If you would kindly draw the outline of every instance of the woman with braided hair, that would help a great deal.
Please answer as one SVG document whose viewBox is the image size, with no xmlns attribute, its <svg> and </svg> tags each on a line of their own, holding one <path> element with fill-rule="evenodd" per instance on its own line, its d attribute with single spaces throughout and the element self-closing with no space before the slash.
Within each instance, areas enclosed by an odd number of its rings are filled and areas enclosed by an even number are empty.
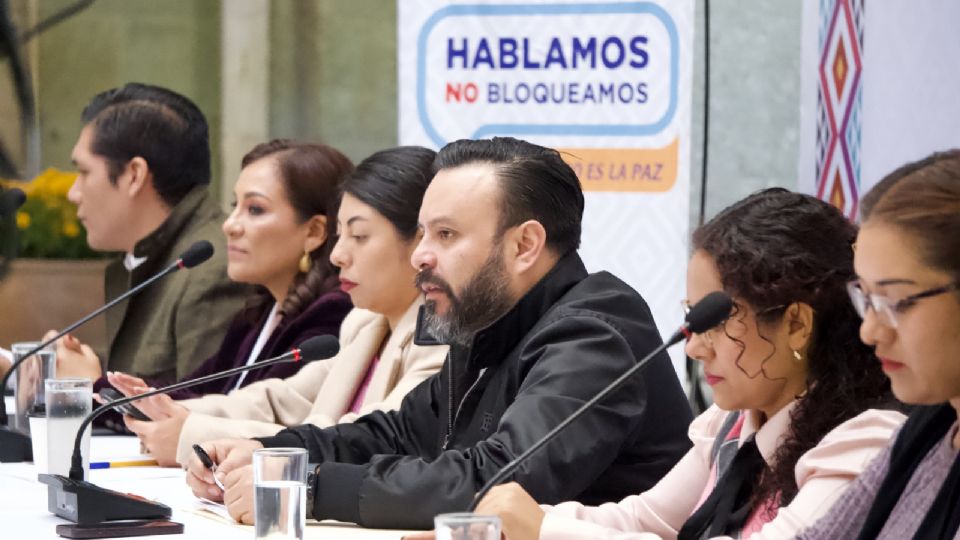
<svg viewBox="0 0 960 540">
<path fill-rule="evenodd" d="M 355 308 L 344 319 L 340 331 L 340 353 L 329 359 L 310 363 L 290 377 L 272 377 L 197 398 L 175 401 L 164 395 L 144 399 L 137 404 L 154 421 L 146 423 L 124 416 L 125 424 L 138 434 L 152 455 L 163 465 L 185 464 L 194 453 L 192 445 L 219 438 L 271 436 L 288 426 L 306 424 L 325 426 L 350 422 L 372 411 L 396 409 L 408 392 L 438 371 L 446 356 L 447 346 L 421 346 L 414 338 L 419 307 L 424 303 L 413 281 L 417 270 L 408 263 L 418 240 L 417 220 L 421 200 L 433 176 L 434 151 L 422 147 L 406 146 L 380 150 L 360 162 L 339 184 L 340 201 L 338 210 L 329 214 L 335 239 L 322 253 L 314 255 L 311 268 L 334 266 L 340 271 L 327 273 L 339 287 L 338 294 L 348 294 Z M 109 379 L 123 393 L 129 395 L 145 392 L 143 381 L 115 372 Z"/>
<path fill-rule="evenodd" d="M 181 380 L 191 380 L 280 355 L 317 335 L 338 336 L 343 321 L 353 307 L 349 295 L 340 289 L 338 270 L 328 259 L 337 239 L 336 213 L 341 182 L 355 167 L 344 154 L 330 146 L 282 139 L 256 145 L 244 156 L 240 174 L 235 184 L 233 210 L 221 227 L 227 240 L 227 273 L 232 281 L 254 285 L 246 306 L 233 318 L 217 351 Z M 139 377 L 119 372 L 102 373 L 100 360 L 90 348 L 69 335 L 58 342 L 58 374 L 92 378 L 97 392 L 112 385 L 125 394 L 133 387 L 158 387 L 177 382 L 161 375 Z M 264 379 L 289 377 L 299 371 L 303 363 L 297 362 L 270 366 L 172 392 L 169 398 L 182 399 L 230 392 Z M 132 430 L 155 429 L 163 418 L 151 416 L 157 422 L 125 425 Z M 108 427 L 124 429 L 120 415 L 107 415 Z M 155 451 L 160 443 L 152 439 L 146 449 Z M 168 457 L 157 456 L 161 464 L 174 464 Z M 171 339 L 166 335 L 156 335 L 155 340 Z"/>
</svg>

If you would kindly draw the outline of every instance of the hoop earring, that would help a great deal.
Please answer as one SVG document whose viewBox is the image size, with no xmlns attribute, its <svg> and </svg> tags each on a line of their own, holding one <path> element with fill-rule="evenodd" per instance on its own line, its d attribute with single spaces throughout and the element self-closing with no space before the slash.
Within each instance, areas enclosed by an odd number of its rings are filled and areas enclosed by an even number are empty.
<svg viewBox="0 0 960 540">
<path fill-rule="evenodd" d="M 298 268 L 301 273 L 305 273 L 309 272 L 312 266 L 312 261 L 309 255 L 309 252 L 305 251 L 303 255 L 300 259 Z"/>
<path fill-rule="evenodd" d="M 803 357 L 801 353 L 797 350 L 792 350 L 793 356 L 795 361 L 797 362 L 801 362 L 803 361 Z"/>
</svg>

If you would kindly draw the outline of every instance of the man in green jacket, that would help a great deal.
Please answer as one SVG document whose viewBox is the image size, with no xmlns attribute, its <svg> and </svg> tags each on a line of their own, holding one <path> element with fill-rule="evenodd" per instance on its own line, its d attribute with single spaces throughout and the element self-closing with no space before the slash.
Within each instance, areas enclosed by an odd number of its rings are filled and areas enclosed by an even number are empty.
<svg viewBox="0 0 960 540">
<path fill-rule="evenodd" d="M 96 380 L 95 391 L 105 384 L 104 369 L 171 380 L 183 378 L 217 350 L 229 322 L 242 306 L 249 287 L 231 281 L 227 276 L 225 238 L 220 228 L 225 216 L 209 193 L 210 157 L 207 122 L 193 102 L 170 90 L 154 86 L 132 83 L 96 95 L 82 112 L 83 127 L 71 156 L 79 174 L 67 197 L 78 206 L 78 216 L 86 230 L 88 243 L 93 249 L 124 254 L 106 269 L 105 286 L 107 301 L 118 296 L 174 262 L 194 241 L 209 240 L 216 249 L 212 258 L 197 267 L 169 275 L 106 313 L 108 351 L 98 354 L 71 336 L 61 340 L 58 347 L 58 376 L 79 376 Z"/>
</svg>

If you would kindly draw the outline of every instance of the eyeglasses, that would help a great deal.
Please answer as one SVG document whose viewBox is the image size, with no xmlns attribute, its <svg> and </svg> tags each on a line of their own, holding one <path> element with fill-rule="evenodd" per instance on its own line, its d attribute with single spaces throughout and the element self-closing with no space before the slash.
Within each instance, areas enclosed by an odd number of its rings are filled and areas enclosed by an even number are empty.
<svg viewBox="0 0 960 540">
<path fill-rule="evenodd" d="M 884 324 L 892 328 L 898 328 L 898 316 L 904 313 L 919 300 L 936 296 L 960 289 L 960 281 L 922 291 L 899 300 L 895 301 L 883 295 L 869 293 L 865 292 L 859 280 L 855 280 L 847 284 L 847 289 L 853 305 L 855 309 L 861 318 L 865 317 L 868 308 L 872 309 L 881 319 Z"/>
</svg>

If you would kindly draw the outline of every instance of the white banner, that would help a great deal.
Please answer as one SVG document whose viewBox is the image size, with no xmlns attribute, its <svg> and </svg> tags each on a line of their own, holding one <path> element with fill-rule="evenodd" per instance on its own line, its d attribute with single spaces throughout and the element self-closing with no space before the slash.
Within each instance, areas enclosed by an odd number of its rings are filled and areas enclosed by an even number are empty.
<svg viewBox="0 0 960 540">
<path fill-rule="evenodd" d="M 803 51 L 801 63 L 801 139 L 798 168 L 800 190 L 817 195 L 844 209 L 849 218 L 855 217 L 861 197 L 884 176 L 905 163 L 920 159 L 935 151 L 960 147 L 960 33 L 955 26 L 960 17 L 960 4 L 954 0 L 926 0 L 922 2 L 866 2 L 862 0 L 805 0 L 803 19 Z"/>
<path fill-rule="evenodd" d="M 638 290 L 649 303 L 662 333 L 671 333 L 681 322 L 680 300 L 684 298 L 688 237 L 690 119 L 694 13 L 692 0 L 662 0 L 646 2 L 474 2 L 402 0 L 398 2 L 400 143 L 438 148 L 456 139 L 512 136 L 561 150 L 579 175 L 587 196 L 580 253 L 590 271 L 608 270 Z M 683 352 L 677 347 L 671 352 L 679 372 Z"/>
</svg>

